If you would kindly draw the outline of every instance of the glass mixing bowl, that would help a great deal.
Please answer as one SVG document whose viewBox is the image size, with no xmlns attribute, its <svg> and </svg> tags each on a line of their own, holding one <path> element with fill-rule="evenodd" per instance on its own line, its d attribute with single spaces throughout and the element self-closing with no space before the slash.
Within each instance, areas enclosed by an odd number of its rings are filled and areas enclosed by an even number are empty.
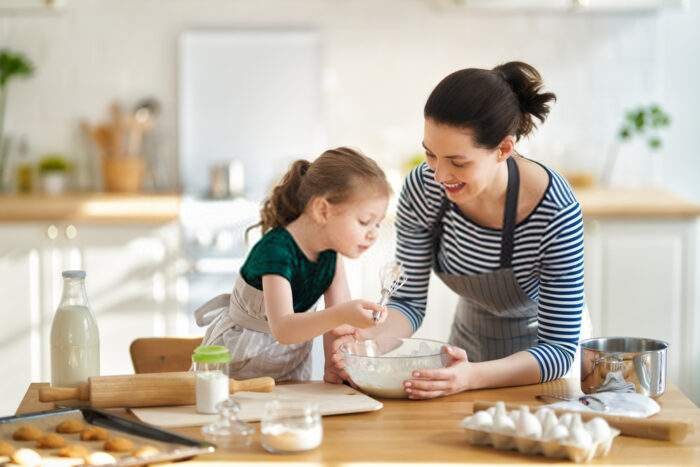
<svg viewBox="0 0 700 467">
<path fill-rule="evenodd" d="M 361 390 L 369 395 L 384 398 L 409 398 L 403 387 L 404 381 L 411 379 L 411 375 L 414 370 L 444 368 L 449 360 L 443 349 L 446 343 L 426 339 L 408 338 L 380 337 L 381 338 L 357 341 L 344 344 L 339 348 L 345 360 L 345 369 L 353 381 Z"/>
</svg>

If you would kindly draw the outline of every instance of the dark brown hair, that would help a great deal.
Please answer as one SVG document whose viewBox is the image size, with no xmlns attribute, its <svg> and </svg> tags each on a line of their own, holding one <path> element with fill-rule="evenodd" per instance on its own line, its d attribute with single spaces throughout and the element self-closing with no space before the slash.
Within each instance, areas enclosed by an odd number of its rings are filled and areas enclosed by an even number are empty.
<svg viewBox="0 0 700 467">
<path fill-rule="evenodd" d="M 273 228 L 287 225 L 301 215 L 310 201 L 319 196 L 326 198 L 330 203 L 335 204 L 346 202 L 359 192 L 361 187 L 364 192 L 389 196 L 391 189 L 384 173 L 375 161 L 355 150 L 345 147 L 340 147 L 335 149 L 327 150 L 314 161 L 300 160 L 295 161 L 264 202 L 260 212 L 261 222 L 250 228 L 261 226 L 263 234 Z"/>
<path fill-rule="evenodd" d="M 460 70 L 449 75 L 440 82 L 429 96 L 424 109 L 424 117 L 439 123 L 473 130 L 476 145 L 489 149 L 494 148 L 508 135 L 513 135 L 518 139 L 529 134 L 536 126 L 534 117 L 543 123 L 549 112 L 550 102 L 556 100 L 555 94 L 541 91 L 543 84 L 541 76 L 535 68 L 526 63 L 514 61 L 500 65 L 490 70 L 472 68 Z"/>
</svg>

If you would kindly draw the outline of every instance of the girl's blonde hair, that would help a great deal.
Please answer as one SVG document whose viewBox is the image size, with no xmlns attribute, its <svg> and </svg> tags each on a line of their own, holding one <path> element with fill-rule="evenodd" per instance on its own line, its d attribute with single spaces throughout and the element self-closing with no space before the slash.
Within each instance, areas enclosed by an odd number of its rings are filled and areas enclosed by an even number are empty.
<svg viewBox="0 0 700 467">
<path fill-rule="evenodd" d="M 250 228 L 261 226 L 263 234 L 271 229 L 289 224 L 301 215 L 310 201 L 317 196 L 323 197 L 333 204 L 343 203 L 361 191 L 367 193 L 389 196 L 392 191 L 384 173 L 375 161 L 355 150 L 345 147 L 340 147 L 326 151 L 314 161 L 296 160 L 265 200 L 260 213 L 262 221 Z"/>
</svg>

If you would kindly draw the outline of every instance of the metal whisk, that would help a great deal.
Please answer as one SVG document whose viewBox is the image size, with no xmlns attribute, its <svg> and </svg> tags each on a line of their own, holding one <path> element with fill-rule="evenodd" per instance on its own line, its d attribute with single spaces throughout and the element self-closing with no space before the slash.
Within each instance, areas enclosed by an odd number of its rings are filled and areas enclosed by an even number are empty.
<svg viewBox="0 0 700 467">
<path fill-rule="evenodd" d="M 382 267 L 379 274 L 381 286 L 381 297 L 378 304 L 382 306 L 386 305 L 389 299 L 406 281 L 406 275 L 402 264 L 397 261 L 391 261 Z M 375 322 L 379 320 L 380 313 L 375 311 L 373 314 L 373 318 Z"/>
</svg>

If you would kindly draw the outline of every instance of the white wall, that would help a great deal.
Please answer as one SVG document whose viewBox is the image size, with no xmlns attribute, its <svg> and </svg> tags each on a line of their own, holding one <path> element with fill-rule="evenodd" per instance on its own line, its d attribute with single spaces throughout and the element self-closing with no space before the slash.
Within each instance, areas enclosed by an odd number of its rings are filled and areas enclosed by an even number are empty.
<svg viewBox="0 0 700 467">
<path fill-rule="evenodd" d="M 176 84 L 177 36 L 190 28 L 318 26 L 324 35 L 324 112 L 329 145 L 351 144 L 392 165 L 419 148 L 422 128 L 422 107 L 429 91 L 446 74 L 462 67 L 489 67 L 517 58 L 534 64 L 542 73 L 548 86 L 560 97 L 548 121 L 534 140 L 522 148 L 530 156 L 562 167 L 595 169 L 602 165 L 605 149 L 614 137 L 624 109 L 656 100 L 670 109 L 675 120 L 667 148 L 664 183 L 698 199 L 700 191 L 691 178 L 700 168 L 691 140 L 698 123 L 695 113 L 700 93 L 692 84 L 699 71 L 698 34 L 692 30 L 699 13 L 621 14 L 478 14 L 460 10 L 436 11 L 428 1 L 414 0 L 294 0 L 262 1 L 203 0 L 66 0 L 66 9 L 58 15 L 0 17 L 0 45 L 23 51 L 38 65 L 34 78 L 13 83 L 8 108 L 7 131 L 29 134 L 35 152 L 59 150 L 80 154 L 78 120 L 104 117 L 108 103 L 116 97 L 130 103 L 145 95 L 154 95 L 164 103 L 160 129 L 160 153 L 176 167 Z M 648 163 L 648 155 L 627 150 L 626 160 Z"/>
</svg>

